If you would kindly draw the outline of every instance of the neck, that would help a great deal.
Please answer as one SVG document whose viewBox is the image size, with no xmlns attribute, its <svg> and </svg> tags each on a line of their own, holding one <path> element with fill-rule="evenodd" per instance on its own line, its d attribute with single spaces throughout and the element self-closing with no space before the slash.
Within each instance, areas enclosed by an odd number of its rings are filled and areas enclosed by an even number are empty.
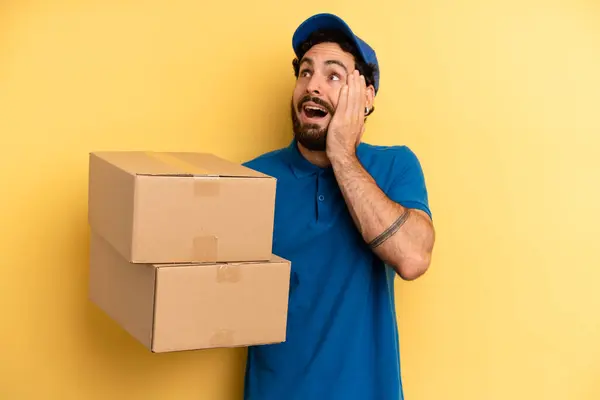
<svg viewBox="0 0 600 400">
<path fill-rule="evenodd" d="M 311 163 L 319 167 L 323 168 L 330 167 L 331 163 L 325 151 L 316 151 L 310 150 L 305 147 L 302 144 L 298 143 L 298 148 L 303 157 L 307 159 Z"/>
</svg>

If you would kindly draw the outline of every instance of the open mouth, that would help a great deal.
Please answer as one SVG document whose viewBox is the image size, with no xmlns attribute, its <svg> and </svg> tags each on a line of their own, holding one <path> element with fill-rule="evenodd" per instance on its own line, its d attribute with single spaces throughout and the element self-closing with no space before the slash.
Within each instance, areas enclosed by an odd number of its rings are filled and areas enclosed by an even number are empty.
<svg viewBox="0 0 600 400">
<path fill-rule="evenodd" d="M 302 108 L 303 112 L 305 116 L 311 119 L 320 119 L 325 117 L 328 115 L 328 111 L 325 109 L 319 106 L 309 105 L 304 105 Z"/>
</svg>

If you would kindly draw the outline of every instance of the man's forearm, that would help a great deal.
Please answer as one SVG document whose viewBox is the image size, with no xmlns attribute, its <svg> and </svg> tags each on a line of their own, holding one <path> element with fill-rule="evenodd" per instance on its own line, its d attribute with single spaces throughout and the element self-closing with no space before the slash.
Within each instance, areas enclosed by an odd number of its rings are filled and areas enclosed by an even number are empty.
<svg viewBox="0 0 600 400">
<path fill-rule="evenodd" d="M 433 226 L 428 216 L 420 210 L 408 209 L 389 199 L 359 162 L 355 155 L 334 156 L 330 159 L 336 178 L 354 221 L 365 241 L 373 246 L 373 251 L 385 262 L 394 268 L 403 279 L 412 280 L 422 275 L 429 266 L 434 239 L 434 231 Z"/>
</svg>

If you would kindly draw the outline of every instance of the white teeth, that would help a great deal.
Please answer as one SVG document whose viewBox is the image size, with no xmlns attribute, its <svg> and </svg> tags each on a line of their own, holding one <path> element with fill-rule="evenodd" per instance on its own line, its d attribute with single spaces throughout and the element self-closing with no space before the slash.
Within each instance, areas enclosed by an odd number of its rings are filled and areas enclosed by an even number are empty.
<svg viewBox="0 0 600 400">
<path fill-rule="evenodd" d="M 311 106 L 305 106 L 304 108 L 308 110 L 310 110 L 326 112 L 326 110 L 322 108 Z"/>
</svg>

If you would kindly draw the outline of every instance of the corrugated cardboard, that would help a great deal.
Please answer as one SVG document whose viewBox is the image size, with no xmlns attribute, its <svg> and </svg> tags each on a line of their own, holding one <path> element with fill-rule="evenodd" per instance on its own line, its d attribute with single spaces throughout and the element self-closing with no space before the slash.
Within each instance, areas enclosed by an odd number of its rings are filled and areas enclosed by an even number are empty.
<svg viewBox="0 0 600 400">
<path fill-rule="evenodd" d="M 269 260 L 271 256 L 276 182 L 274 178 L 207 153 L 124 152 L 91 152 L 89 162 L 89 222 L 92 228 L 112 245 L 130 262 L 139 263 L 228 262 Z"/>
<path fill-rule="evenodd" d="M 89 299 L 141 343 L 153 352 L 164 352 L 224 347 L 233 347 L 283 342 L 286 337 L 287 311 L 290 271 L 290 262 L 274 255 L 269 262 L 179 265 L 133 264 L 126 260 L 100 236 L 92 231 L 90 247 Z"/>
</svg>

